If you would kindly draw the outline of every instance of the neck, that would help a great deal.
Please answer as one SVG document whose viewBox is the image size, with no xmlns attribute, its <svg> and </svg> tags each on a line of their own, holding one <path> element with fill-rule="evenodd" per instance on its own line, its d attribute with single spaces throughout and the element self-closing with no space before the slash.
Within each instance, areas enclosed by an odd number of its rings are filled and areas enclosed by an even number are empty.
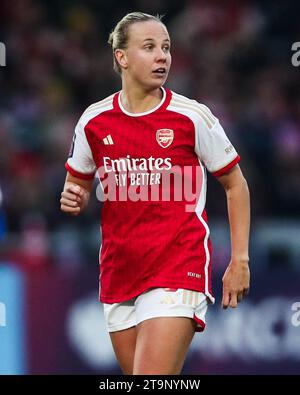
<svg viewBox="0 0 300 395">
<path fill-rule="evenodd" d="M 134 87 L 133 84 L 126 84 L 123 80 L 122 88 L 121 101 L 122 105 L 125 109 L 127 111 L 131 113 L 140 113 L 149 111 L 154 108 L 159 104 L 162 99 L 162 91 L 159 87 L 152 90 L 147 91 L 139 87 Z"/>
</svg>

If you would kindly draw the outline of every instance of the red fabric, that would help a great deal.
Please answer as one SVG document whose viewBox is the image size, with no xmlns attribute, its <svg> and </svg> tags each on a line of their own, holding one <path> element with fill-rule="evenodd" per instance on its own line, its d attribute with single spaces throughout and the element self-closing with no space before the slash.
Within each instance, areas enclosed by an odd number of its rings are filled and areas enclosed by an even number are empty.
<svg viewBox="0 0 300 395">
<path fill-rule="evenodd" d="M 84 129 L 103 188 L 106 193 L 105 184 L 111 174 L 116 190 L 116 201 L 106 200 L 101 211 L 102 244 L 100 256 L 100 301 L 107 303 L 116 303 L 131 299 L 152 287 L 183 288 L 206 293 L 212 300 L 211 281 L 211 266 L 210 262 L 211 248 L 208 232 L 206 212 L 201 205 L 201 212 L 186 211 L 187 199 L 175 200 L 174 195 L 177 190 L 172 178 L 168 188 L 157 185 L 145 185 L 137 187 L 130 185 L 132 175 L 150 173 L 154 160 L 158 160 L 160 165 L 170 163 L 172 168 L 182 170 L 184 166 L 190 166 L 193 170 L 190 179 L 193 191 L 197 193 L 193 203 L 195 207 L 201 196 L 202 189 L 196 191 L 196 170 L 201 169 L 199 159 L 195 153 L 195 130 L 193 122 L 186 116 L 167 109 L 171 99 L 172 92 L 166 89 L 166 98 L 160 107 L 147 115 L 133 116 L 123 113 L 118 103 L 119 93 L 115 94 L 112 109 L 106 110 L 88 121 Z M 114 162 L 127 159 L 132 167 L 132 157 L 137 161 L 137 171 L 126 168 L 125 175 L 126 183 L 122 188 L 114 179 L 122 175 L 119 170 L 110 171 Z M 150 199 L 135 201 L 122 199 L 122 192 L 128 194 L 133 187 L 136 192 L 158 190 L 159 198 L 156 202 Z M 163 201 L 162 197 L 163 189 L 170 191 L 171 201 Z M 172 130 L 175 136 L 171 144 L 159 139 L 172 138 Z M 109 134 L 113 142 L 112 144 L 102 144 Z M 141 160 L 147 168 L 142 167 Z"/>
<path fill-rule="evenodd" d="M 240 160 L 240 156 L 238 155 L 236 158 L 227 165 L 224 167 L 213 173 L 212 174 L 216 177 L 220 176 L 226 173 L 227 172 L 237 164 Z"/>
<path fill-rule="evenodd" d="M 72 168 L 70 166 L 68 163 L 65 163 L 65 167 L 68 172 L 73 176 L 84 180 L 90 180 L 94 178 L 94 173 L 90 174 L 85 174 L 78 172 Z"/>
<path fill-rule="evenodd" d="M 197 323 L 198 325 L 196 329 L 196 332 L 203 332 L 205 330 L 206 324 L 194 314 L 193 320 L 194 319 Z"/>
</svg>

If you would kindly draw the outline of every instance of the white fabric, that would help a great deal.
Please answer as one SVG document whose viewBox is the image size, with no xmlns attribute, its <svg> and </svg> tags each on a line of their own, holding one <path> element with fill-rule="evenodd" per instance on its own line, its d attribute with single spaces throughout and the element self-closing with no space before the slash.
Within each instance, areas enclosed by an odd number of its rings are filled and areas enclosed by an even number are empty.
<svg viewBox="0 0 300 395">
<path fill-rule="evenodd" d="M 104 100 L 94 104 L 88 107 L 79 120 L 75 128 L 73 154 L 68 158 L 67 162 L 70 167 L 76 171 L 83 174 L 91 174 L 96 172 L 96 167 L 93 159 L 92 152 L 86 137 L 85 128 L 89 121 L 93 118 L 105 111 L 107 111 L 113 108 L 112 99 L 113 101 L 113 94 L 111 96 Z"/>
<path fill-rule="evenodd" d="M 238 155 L 228 138 L 218 119 L 212 113 L 208 107 L 196 101 L 187 98 L 172 91 L 172 98 L 167 109 L 181 114 L 186 116 L 193 122 L 195 131 L 195 152 L 198 156 L 209 172 L 215 172 L 223 168 L 233 161 Z"/>
<path fill-rule="evenodd" d="M 158 317 L 183 317 L 194 318 L 195 316 L 205 324 L 205 317 L 209 301 L 204 293 L 189 290 L 179 289 L 175 291 L 168 291 L 168 288 L 153 288 L 130 300 L 125 302 L 109 304 L 103 303 L 106 326 L 109 332 L 113 332 L 130 328 L 137 325 L 145 320 Z"/>
</svg>

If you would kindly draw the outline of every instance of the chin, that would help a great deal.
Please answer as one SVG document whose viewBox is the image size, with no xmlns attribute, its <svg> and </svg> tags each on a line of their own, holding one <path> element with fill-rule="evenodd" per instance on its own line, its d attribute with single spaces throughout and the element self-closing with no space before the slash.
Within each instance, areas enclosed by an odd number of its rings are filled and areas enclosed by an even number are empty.
<svg viewBox="0 0 300 395">
<path fill-rule="evenodd" d="M 164 80 L 154 81 L 150 81 L 150 82 L 145 84 L 146 87 L 151 90 L 157 89 L 161 88 L 164 84 L 166 80 L 165 78 Z"/>
</svg>

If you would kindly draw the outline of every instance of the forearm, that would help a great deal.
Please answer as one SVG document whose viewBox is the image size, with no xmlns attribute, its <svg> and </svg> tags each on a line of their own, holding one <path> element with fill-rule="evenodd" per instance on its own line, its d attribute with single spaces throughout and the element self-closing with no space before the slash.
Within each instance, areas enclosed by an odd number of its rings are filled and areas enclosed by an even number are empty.
<svg viewBox="0 0 300 395">
<path fill-rule="evenodd" d="M 249 240 L 250 218 L 250 200 L 248 186 L 246 181 L 243 177 L 237 184 L 231 186 L 226 190 L 228 213 L 230 227 L 231 245 L 231 262 L 243 262 L 248 263 L 249 259 Z"/>
<path fill-rule="evenodd" d="M 222 302 L 223 308 L 231 307 L 235 308 L 237 305 L 249 291 L 250 282 L 249 259 L 248 245 L 249 241 L 250 215 L 250 198 L 247 183 L 238 165 L 227 173 L 217 178 L 224 188 L 227 198 L 228 214 L 229 218 L 231 241 L 231 259 L 223 277 L 223 297 Z"/>
<path fill-rule="evenodd" d="M 65 183 L 72 183 L 78 185 L 82 187 L 90 193 L 93 187 L 93 185 L 94 179 L 90 180 L 84 180 L 73 176 L 68 172 L 67 171 Z"/>
</svg>

